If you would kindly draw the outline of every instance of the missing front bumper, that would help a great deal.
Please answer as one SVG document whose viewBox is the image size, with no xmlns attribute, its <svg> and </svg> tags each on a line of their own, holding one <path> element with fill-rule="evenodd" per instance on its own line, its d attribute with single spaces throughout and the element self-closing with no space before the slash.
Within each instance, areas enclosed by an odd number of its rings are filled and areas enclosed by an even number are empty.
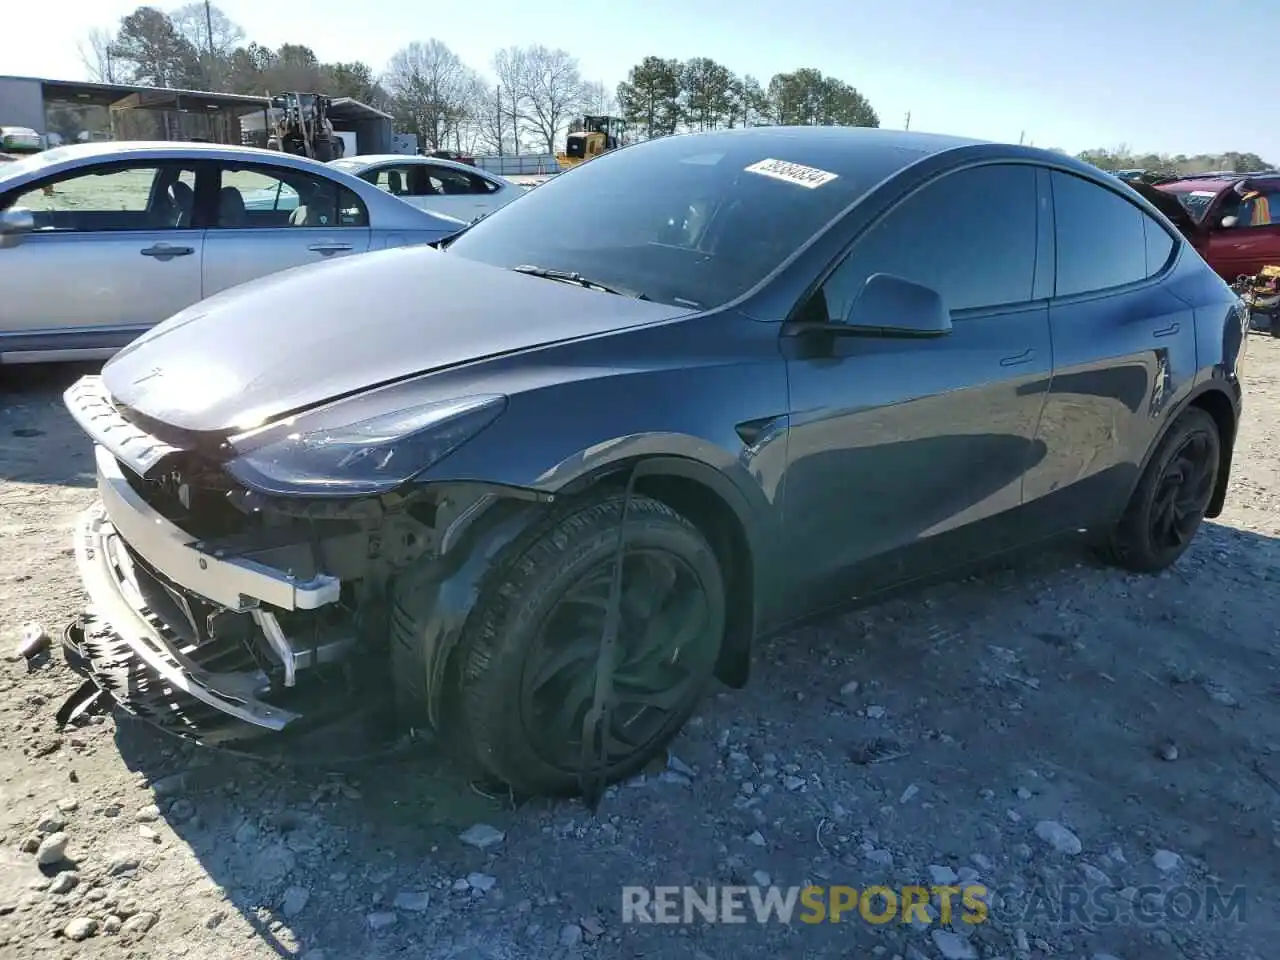
<svg viewBox="0 0 1280 960">
<path fill-rule="evenodd" d="M 314 610 L 340 599 L 341 584 L 337 577 L 320 574 L 306 581 L 243 557 L 224 557 L 220 552 L 203 549 L 201 544 L 153 508 L 134 490 L 114 457 L 105 447 L 95 446 L 98 486 L 103 513 L 132 549 L 164 575 L 191 592 L 231 611 L 246 611 L 265 603 L 283 610 Z"/>
<path fill-rule="evenodd" d="M 266 733 L 281 732 L 301 715 L 260 700 L 252 693 L 263 681 L 248 671 L 217 673 L 205 670 L 190 658 L 168 626 L 143 598 L 125 545 L 102 502 L 82 513 L 76 525 L 75 546 L 77 565 L 93 611 L 85 619 L 81 649 L 84 671 L 125 710 L 180 734 L 209 743 L 249 738 Z"/>
</svg>

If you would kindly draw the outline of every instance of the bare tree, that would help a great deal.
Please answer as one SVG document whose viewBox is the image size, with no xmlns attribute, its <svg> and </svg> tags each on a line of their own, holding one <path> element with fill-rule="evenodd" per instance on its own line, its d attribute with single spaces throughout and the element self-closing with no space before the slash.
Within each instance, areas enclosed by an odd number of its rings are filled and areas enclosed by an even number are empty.
<svg viewBox="0 0 1280 960">
<path fill-rule="evenodd" d="M 393 99 L 394 108 L 401 121 L 412 127 L 423 141 L 433 149 L 442 149 L 457 141 L 460 134 L 459 126 L 466 117 L 470 98 L 475 96 L 477 76 L 448 46 L 436 39 L 424 43 L 414 42 L 397 52 L 391 59 L 384 82 Z"/>
<path fill-rule="evenodd" d="M 519 155 L 521 151 L 521 142 L 526 120 L 526 77 L 527 63 L 526 52 L 522 49 L 514 46 L 500 50 L 494 54 L 491 66 L 498 83 L 495 99 L 499 128 L 495 130 L 495 146 L 502 146 L 509 155 Z"/>
<path fill-rule="evenodd" d="M 77 43 L 78 54 L 89 78 L 92 82 L 111 83 L 117 82 L 118 69 L 113 46 L 114 38 L 110 32 L 101 28 L 93 28 L 85 39 Z"/>
<path fill-rule="evenodd" d="M 184 5 L 168 14 L 178 33 L 195 48 L 205 54 L 227 59 L 245 40 L 245 31 L 215 5 L 198 0 Z"/>
<path fill-rule="evenodd" d="M 473 155 L 481 144 L 487 144 L 494 116 L 492 90 L 486 81 L 477 73 L 472 71 L 467 85 L 464 90 L 454 128 L 454 147 L 457 152 L 467 155 Z"/>
<path fill-rule="evenodd" d="M 518 149 L 513 149 L 511 130 L 508 124 L 503 91 L 501 84 L 486 84 L 481 80 L 471 110 L 471 121 L 475 128 L 477 145 L 494 155 L 503 156 L 518 154 Z"/>
<path fill-rule="evenodd" d="M 617 115 L 619 104 L 614 94 L 603 81 L 584 83 L 583 111 L 594 115 L 613 116 Z"/>
<path fill-rule="evenodd" d="M 168 15 L 175 29 L 198 53 L 205 84 L 209 88 L 221 88 L 230 72 L 232 55 L 245 39 L 245 31 L 216 6 L 204 0 L 185 4 Z"/>
<path fill-rule="evenodd" d="M 584 86 L 576 59 L 562 49 L 551 50 L 540 45 L 527 48 L 524 52 L 525 65 L 523 94 L 527 104 L 529 126 L 545 146 L 548 153 L 554 153 L 562 131 L 566 128 L 572 115 L 580 111 L 584 102 Z"/>
</svg>

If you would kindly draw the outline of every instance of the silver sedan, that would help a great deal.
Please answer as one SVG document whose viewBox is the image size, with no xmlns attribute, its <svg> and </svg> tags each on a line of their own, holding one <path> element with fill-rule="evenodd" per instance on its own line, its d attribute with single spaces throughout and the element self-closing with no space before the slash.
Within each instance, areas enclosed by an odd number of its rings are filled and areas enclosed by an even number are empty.
<svg viewBox="0 0 1280 960">
<path fill-rule="evenodd" d="M 120 142 L 64 146 L 0 165 L 0 364 L 107 358 L 145 330 L 194 303 L 226 289 L 289 268 L 386 248 L 437 242 L 465 227 L 465 221 L 411 207 L 364 180 L 319 162 L 274 151 L 202 143 Z M 262 322 L 270 324 L 270 310 L 307 311 L 307 302 L 270 303 Z"/>
</svg>

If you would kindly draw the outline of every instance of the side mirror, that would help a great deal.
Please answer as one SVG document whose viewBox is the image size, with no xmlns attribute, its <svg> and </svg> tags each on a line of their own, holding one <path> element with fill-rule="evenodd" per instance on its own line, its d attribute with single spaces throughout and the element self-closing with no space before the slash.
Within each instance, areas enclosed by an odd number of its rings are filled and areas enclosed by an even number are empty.
<svg viewBox="0 0 1280 960">
<path fill-rule="evenodd" d="M 16 246 L 20 243 L 24 235 L 35 230 L 35 223 L 34 216 L 31 211 L 23 208 L 10 208 L 0 212 L 0 248 L 8 248 Z"/>
<path fill-rule="evenodd" d="M 853 304 L 843 325 L 850 335 L 896 337 L 934 337 L 949 334 L 952 329 L 950 314 L 940 294 L 931 288 L 888 274 L 879 273 L 870 276 Z"/>
<path fill-rule="evenodd" d="M 1230 229 L 1236 227 L 1239 222 L 1238 216 L 1228 215 L 1221 218 L 1219 222 L 1220 229 Z"/>
</svg>

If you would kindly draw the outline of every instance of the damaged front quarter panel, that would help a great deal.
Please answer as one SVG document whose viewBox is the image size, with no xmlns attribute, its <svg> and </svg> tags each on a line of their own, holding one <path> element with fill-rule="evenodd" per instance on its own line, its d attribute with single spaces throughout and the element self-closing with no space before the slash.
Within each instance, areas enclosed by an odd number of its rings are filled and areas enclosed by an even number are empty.
<svg viewBox="0 0 1280 960">
<path fill-rule="evenodd" d="M 360 620 L 368 624 L 358 656 L 377 655 L 382 637 L 405 638 L 395 631 L 388 631 L 382 612 L 387 610 L 393 580 L 407 571 L 414 571 L 416 600 L 430 613 L 420 621 L 426 626 L 411 638 L 420 647 L 419 661 L 426 664 L 428 716 L 421 718 L 434 727 L 440 723 L 439 695 L 449 659 L 487 574 L 494 568 L 505 548 L 544 513 L 542 505 L 554 498 L 540 492 L 481 483 L 428 484 L 403 493 L 361 501 L 301 500 L 247 495 L 255 510 L 288 519 L 289 524 L 324 522 L 331 534 L 280 548 L 281 554 L 261 547 L 255 555 L 268 562 L 305 562 L 304 549 L 319 569 L 341 577 Z"/>
<path fill-rule="evenodd" d="M 450 657 L 459 642 L 468 617 L 476 605 L 486 580 L 497 569 L 506 550 L 545 513 L 545 508 L 527 496 L 496 496 L 475 485 L 480 496 L 441 533 L 441 550 L 415 580 L 415 604 L 428 614 L 415 619 L 417 631 L 392 630 L 391 644 L 417 644 L 418 652 L 406 659 L 426 666 L 420 678 L 425 694 L 414 707 L 424 713 L 404 718 L 417 729 L 425 725 L 438 729 L 443 721 L 443 695 Z M 448 488 L 460 492 L 469 485 Z"/>
</svg>

